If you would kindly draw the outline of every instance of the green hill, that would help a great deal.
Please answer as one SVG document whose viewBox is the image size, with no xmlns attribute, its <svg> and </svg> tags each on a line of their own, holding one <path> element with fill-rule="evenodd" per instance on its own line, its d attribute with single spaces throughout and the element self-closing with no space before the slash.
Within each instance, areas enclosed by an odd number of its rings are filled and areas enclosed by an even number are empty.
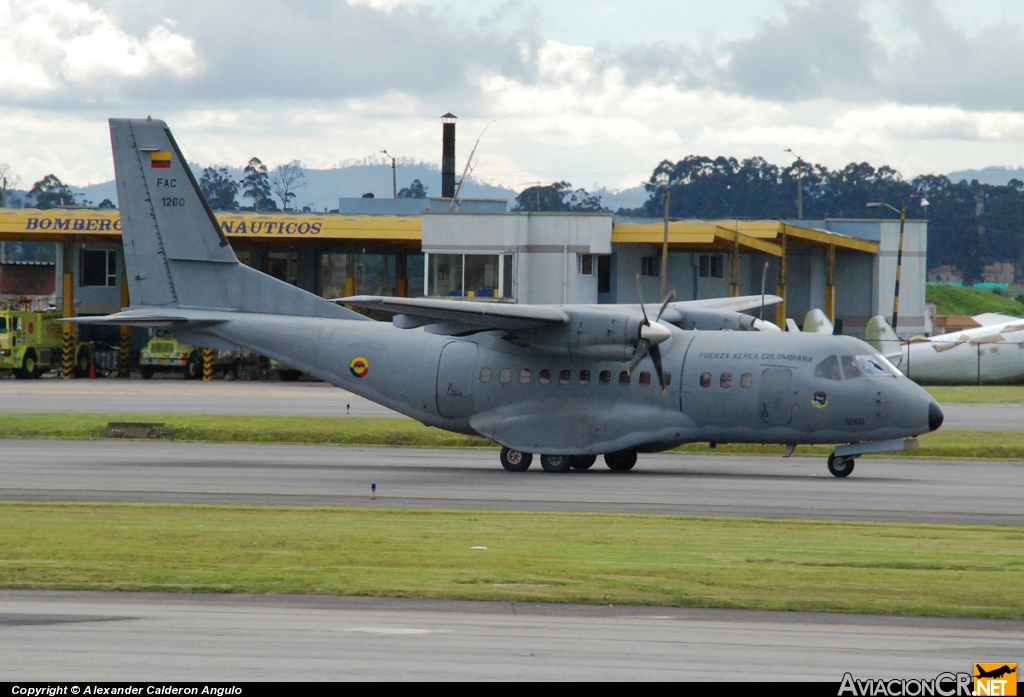
<svg viewBox="0 0 1024 697">
<path fill-rule="evenodd" d="M 938 315 L 962 315 L 971 316 L 986 312 L 997 312 L 1019 317 L 1024 317 L 1024 303 L 1002 296 L 990 291 L 954 286 L 935 284 L 928 283 L 926 287 L 926 302 L 936 303 Z"/>
</svg>

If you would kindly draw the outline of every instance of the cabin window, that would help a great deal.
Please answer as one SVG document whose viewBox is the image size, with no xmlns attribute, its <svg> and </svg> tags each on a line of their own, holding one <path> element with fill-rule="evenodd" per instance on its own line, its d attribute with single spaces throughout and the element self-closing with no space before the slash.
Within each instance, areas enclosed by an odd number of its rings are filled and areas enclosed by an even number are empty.
<svg viewBox="0 0 1024 697">
<path fill-rule="evenodd" d="M 752 373 L 746 373 L 741 375 L 740 383 L 740 387 L 744 389 L 749 389 L 752 385 Z"/>
<path fill-rule="evenodd" d="M 623 386 L 628 386 L 630 383 L 630 375 L 629 371 L 621 371 L 619 377 L 619 384 Z"/>
<path fill-rule="evenodd" d="M 733 381 L 733 377 L 731 373 L 723 373 L 720 378 L 720 387 L 725 388 L 731 388 Z"/>
<path fill-rule="evenodd" d="M 841 372 L 838 357 L 834 355 L 830 355 L 815 367 L 815 377 L 831 380 L 841 380 Z"/>
<path fill-rule="evenodd" d="M 489 383 L 491 379 L 491 368 L 481 368 L 479 378 L 481 383 Z"/>
<path fill-rule="evenodd" d="M 711 384 L 712 376 L 710 372 L 705 372 L 700 375 L 700 379 L 699 383 L 701 388 L 708 388 Z"/>
<path fill-rule="evenodd" d="M 589 384 L 591 380 L 591 370 L 581 370 L 579 374 L 579 384 L 584 385 Z"/>
<path fill-rule="evenodd" d="M 642 386 L 650 386 L 651 382 L 651 373 L 647 371 L 642 371 L 639 376 L 639 384 Z"/>
<path fill-rule="evenodd" d="M 559 379 L 559 383 L 563 385 L 569 384 L 571 380 L 571 371 L 566 369 L 560 371 Z"/>
<path fill-rule="evenodd" d="M 541 369 L 539 375 L 539 384 L 549 384 L 551 379 L 551 369 Z"/>
<path fill-rule="evenodd" d="M 609 385 L 611 381 L 611 375 L 610 371 L 605 370 L 600 372 L 599 377 L 599 383 L 602 385 Z"/>
<path fill-rule="evenodd" d="M 522 369 L 520 372 L 520 382 L 523 384 L 529 384 L 531 381 L 531 369 Z"/>
<path fill-rule="evenodd" d="M 852 379 L 861 377 L 862 373 L 854 356 L 842 356 L 841 359 L 842 369 L 843 375 L 845 379 Z"/>
<path fill-rule="evenodd" d="M 508 384 L 511 379 L 511 373 L 510 369 L 502 369 L 499 374 L 499 381 L 503 384 Z"/>
</svg>

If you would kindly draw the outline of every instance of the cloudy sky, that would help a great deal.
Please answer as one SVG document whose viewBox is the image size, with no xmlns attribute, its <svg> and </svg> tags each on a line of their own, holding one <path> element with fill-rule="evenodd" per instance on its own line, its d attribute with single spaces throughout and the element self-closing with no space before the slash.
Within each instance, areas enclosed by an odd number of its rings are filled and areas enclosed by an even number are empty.
<svg viewBox="0 0 1024 697">
<path fill-rule="evenodd" d="M 695 154 L 763 157 L 781 164 L 791 160 L 785 149 L 834 168 L 853 160 L 892 165 L 908 176 L 992 165 L 1024 166 L 1024 4 L 1016 0 L 726 0 L 648 0 L 644 3 L 601 0 L 210 0 L 202 3 L 173 0 L 0 0 L 0 158 L 26 185 L 51 172 L 77 186 L 112 178 L 106 117 L 152 115 L 169 121 L 190 161 L 241 165 L 254 154 L 271 166 L 295 159 L 319 169 L 387 150 L 400 158 L 440 161 L 440 114 L 452 110 L 459 118 L 459 168 L 483 127 L 495 118 L 478 149 L 476 177 L 513 188 L 564 179 L 578 186 L 632 187 L 645 180 L 659 160 Z"/>
</svg>

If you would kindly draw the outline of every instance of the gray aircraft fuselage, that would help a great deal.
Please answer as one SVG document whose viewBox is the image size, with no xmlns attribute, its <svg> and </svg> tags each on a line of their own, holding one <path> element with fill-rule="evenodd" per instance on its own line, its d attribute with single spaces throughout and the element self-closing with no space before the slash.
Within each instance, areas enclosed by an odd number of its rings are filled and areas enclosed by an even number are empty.
<svg viewBox="0 0 1024 697">
<path fill-rule="evenodd" d="M 626 363 L 557 355 L 505 341 L 502 332 L 484 332 L 461 338 L 432 335 L 421 329 L 398 329 L 389 323 L 247 314 L 206 330 L 230 342 L 241 344 L 430 425 L 457 432 L 482 435 L 517 450 L 555 454 L 603 453 L 629 448 L 652 452 L 687 442 L 837 443 L 909 438 L 930 431 L 934 400 L 924 389 L 902 376 L 864 374 L 843 380 L 815 376 L 816 367 L 829 356 L 878 356 L 874 350 L 856 338 L 809 334 L 672 330 L 672 337 L 661 345 L 665 372 L 671 378 L 664 394 L 658 386 L 650 359 L 645 359 L 622 385 Z"/>
</svg>

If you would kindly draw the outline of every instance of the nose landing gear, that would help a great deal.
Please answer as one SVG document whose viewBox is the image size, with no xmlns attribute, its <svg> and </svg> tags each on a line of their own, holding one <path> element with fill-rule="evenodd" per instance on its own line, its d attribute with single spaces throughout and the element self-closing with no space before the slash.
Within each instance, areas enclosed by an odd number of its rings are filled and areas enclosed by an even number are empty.
<svg viewBox="0 0 1024 697">
<path fill-rule="evenodd" d="M 837 457 L 834 453 L 828 457 L 828 469 L 831 474 L 838 478 L 845 478 L 853 471 L 855 462 L 854 457 Z"/>
</svg>

